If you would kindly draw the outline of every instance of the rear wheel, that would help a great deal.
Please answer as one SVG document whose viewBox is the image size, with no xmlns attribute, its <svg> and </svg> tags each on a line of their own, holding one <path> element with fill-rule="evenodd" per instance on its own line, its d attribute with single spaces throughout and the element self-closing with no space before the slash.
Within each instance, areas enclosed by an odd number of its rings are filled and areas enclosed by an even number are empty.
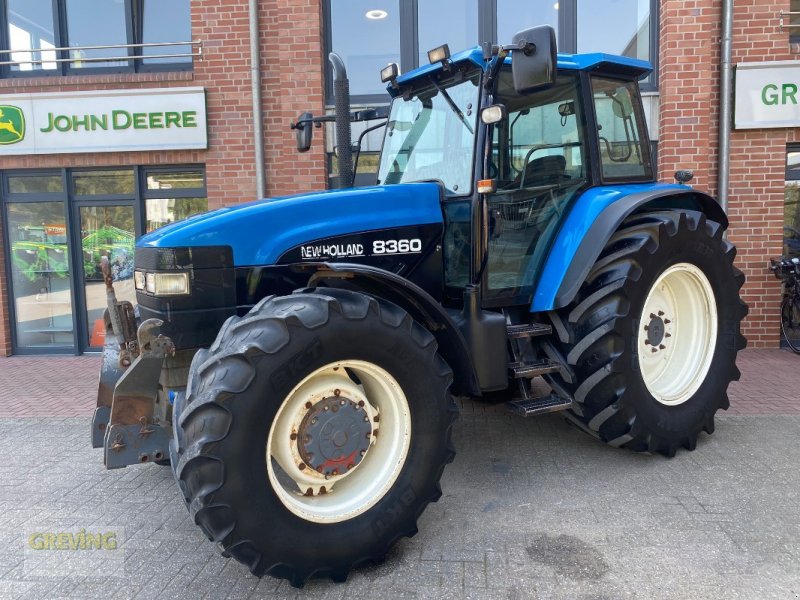
<svg viewBox="0 0 800 600">
<path fill-rule="evenodd" d="M 737 293 L 745 278 L 732 264 L 736 249 L 722 238 L 723 228 L 700 213 L 671 211 L 638 214 L 629 217 L 607 243 L 572 305 L 552 315 L 565 357 L 575 370 L 574 385 L 555 374 L 550 377 L 554 386 L 565 388 L 575 399 L 572 418 L 587 432 L 612 445 L 673 456 L 679 447 L 694 449 L 700 431 L 713 432 L 715 412 L 728 408 L 727 388 L 730 381 L 740 377 L 735 362 L 737 351 L 746 345 L 739 326 L 748 310 Z"/>
<path fill-rule="evenodd" d="M 783 300 L 781 306 L 781 327 L 783 336 L 791 350 L 800 355 L 800 300 L 797 295 L 787 295 Z"/>
<path fill-rule="evenodd" d="M 193 518 L 209 538 L 259 576 L 266 574 L 287 579 L 298 587 L 311 577 L 329 577 L 340 582 L 358 564 L 380 561 L 399 538 L 416 534 L 416 520 L 428 503 L 440 497 L 439 480 L 446 463 L 454 456 L 449 436 L 456 409 L 449 392 L 452 373 L 437 353 L 434 337 L 395 305 L 351 291 L 324 289 L 265 299 L 245 317 L 229 319 L 210 349 L 199 352 L 192 364 L 186 396 L 175 403 L 173 462 L 176 477 Z"/>
</svg>

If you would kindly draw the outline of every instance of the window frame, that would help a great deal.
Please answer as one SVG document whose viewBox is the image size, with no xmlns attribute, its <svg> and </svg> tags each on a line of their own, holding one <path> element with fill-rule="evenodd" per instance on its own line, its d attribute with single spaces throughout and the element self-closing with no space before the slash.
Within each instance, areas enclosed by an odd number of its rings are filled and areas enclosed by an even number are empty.
<svg viewBox="0 0 800 600">
<path fill-rule="evenodd" d="M 400 73 L 406 72 L 418 66 L 419 47 L 417 21 L 418 13 L 418 0 L 400 0 Z M 559 0 L 558 47 L 560 52 L 575 53 L 577 49 L 578 23 L 578 0 Z M 653 67 L 652 73 L 640 82 L 640 92 L 649 92 L 658 91 L 658 63 L 660 14 L 658 0 L 650 0 L 650 62 Z M 478 31 L 479 39 L 497 41 L 497 0 L 478 0 Z M 332 50 L 332 0 L 324 0 L 322 8 L 323 24 L 323 46 L 326 58 Z M 350 95 L 353 104 L 369 104 L 382 103 L 387 104 L 390 100 L 388 93 Z M 324 99 L 326 106 L 332 107 L 334 103 L 332 72 L 327 59 L 323 65 L 325 72 Z M 462 49 L 450 48 L 454 51 Z M 376 81 L 379 73 L 375 73 Z"/>
<path fill-rule="evenodd" d="M 85 67 L 74 67 L 71 62 L 59 62 L 54 69 L 13 70 L 11 65 L 0 65 L 0 79 L 51 77 L 129 73 L 141 73 L 187 71 L 193 70 L 194 61 L 146 63 L 147 56 L 142 54 L 140 48 L 120 48 L 120 54 L 127 54 L 126 65 L 104 66 L 102 62 L 92 63 Z M 66 0 L 50 0 L 52 4 L 55 47 L 60 48 L 69 48 Z M 145 0 L 124 0 L 126 45 L 142 43 L 144 36 L 143 26 L 137 31 L 134 25 L 134 4 L 142 9 Z M 10 50 L 8 8 L 8 0 L 0 0 L 0 50 Z M 57 59 L 69 59 L 69 50 L 60 50 L 56 52 Z M 10 59 L 10 53 L 1 53 L 0 62 Z M 191 2 L 189 2 L 190 16 L 191 20 Z M 139 9 L 140 19 L 142 13 Z"/>
</svg>

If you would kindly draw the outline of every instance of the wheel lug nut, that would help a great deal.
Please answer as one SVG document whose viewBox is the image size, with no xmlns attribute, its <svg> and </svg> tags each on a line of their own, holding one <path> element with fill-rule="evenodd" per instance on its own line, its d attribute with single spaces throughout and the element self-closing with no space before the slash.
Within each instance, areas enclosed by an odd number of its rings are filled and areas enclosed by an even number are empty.
<svg viewBox="0 0 800 600">
<path fill-rule="evenodd" d="M 306 467 L 305 463 L 301 463 L 303 462 L 299 463 L 298 468 L 301 470 L 305 470 L 306 468 Z"/>
<path fill-rule="evenodd" d="M 646 345 L 650 345 L 651 342 L 649 340 L 645 340 L 644 343 Z"/>
<path fill-rule="evenodd" d="M 380 416 L 381 415 L 376 415 L 373 419 L 374 422 L 379 422 Z"/>
<path fill-rule="evenodd" d="M 653 352 L 651 353 L 655 353 L 659 350 L 658 349 L 654 347 L 651 351 Z"/>
<path fill-rule="evenodd" d="M 358 405 L 359 407 L 363 407 L 365 404 L 363 400 L 360 400 L 358 403 Z"/>
<path fill-rule="evenodd" d="M 665 313 L 662 311 L 658 311 L 658 316 L 660 317 L 664 315 Z"/>
<path fill-rule="evenodd" d="M 341 390 L 339 389 L 335 389 L 334 392 L 334 396 L 338 397 L 339 396 L 341 395 Z"/>
<path fill-rule="evenodd" d="M 659 346 L 659 349 L 663 349 L 662 350 L 666 348 L 666 346 L 662 344 L 662 345 Z"/>
<path fill-rule="evenodd" d="M 666 324 L 670 324 L 671 322 L 671 320 L 669 319 L 664 319 L 664 323 Z"/>
<path fill-rule="evenodd" d="M 669 333 L 665 333 L 665 337 L 667 338 L 671 337 L 671 334 Z"/>
<path fill-rule="evenodd" d="M 290 439 L 293 441 L 297 439 L 298 437 L 297 433 L 293 432 L 290 435 Z"/>
<path fill-rule="evenodd" d="M 649 330 L 649 326 L 647 325 L 645 325 L 644 328 L 645 331 L 648 331 Z"/>
<path fill-rule="evenodd" d="M 650 318 L 652 319 L 656 318 L 656 315 L 654 313 L 650 313 Z"/>
<path fill-rule="evenodd" d="M 313 405 L 312 404 L 309 400 L 307 403 L 306 401 L 305 408 L 307 409 L 311 409 Z"/>
</svg>

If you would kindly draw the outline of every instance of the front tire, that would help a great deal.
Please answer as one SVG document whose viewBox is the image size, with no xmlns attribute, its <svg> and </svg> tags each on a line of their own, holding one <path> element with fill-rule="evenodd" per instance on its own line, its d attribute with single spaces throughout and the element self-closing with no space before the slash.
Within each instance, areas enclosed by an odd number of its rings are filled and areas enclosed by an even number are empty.
<svg viewBox="0 0 800 600">
<path fill-rule="evenodd" d="M 574 385 L 554 373 L 550 380 L 555 388 L 563 388 L 574 397 L 572 420 L 588 433 L 611 445 L 673 456 L 679 447 L 694 450 L 700 431 L 713 432 L 715 412 L 728 408 L 727 386 L 740 375 L 735 365 L 736 353 L 746 345 L 739 326 L 748 309 L 738 295 L 745 276 L 732 265 L 736 249 L 722 237 L 723 227 L 695 211 L 669 211 L 637 214 L 628 218 L 605 246 L 572 305 L 551 315 L 560 340 L 561 351 L 575 370 Z"/>
<path fill-rule="evenodd" d="M 355 565 L 381 561 L 398 538 L 416 534 L 416 520 L 427 505 L 441 496 L 439 481 L 446 463 L 452 461 L 451 428 L 457 411 L 449 389 L 453 374 L 437 353 L 434 337 L 394 304 L 354 292 L 329 288 L 264 299 L 247 316 L 228 320 L 210 349 L 199 351 L 192 363 L 186 395 L 175 404 L 174 472 L 193 518 L 209 538 L 259 576 L 269 574 L 301 587 L 311 576 L 343 581 Z"/>
</svg>

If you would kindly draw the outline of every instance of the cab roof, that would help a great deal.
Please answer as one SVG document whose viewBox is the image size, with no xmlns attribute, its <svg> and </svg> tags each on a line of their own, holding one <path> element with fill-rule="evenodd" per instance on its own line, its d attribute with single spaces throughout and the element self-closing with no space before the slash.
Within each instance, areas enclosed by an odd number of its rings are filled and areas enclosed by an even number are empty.
<svg viewBox="0 0 800 600">
<path fill-rule="evenodd" d="M 633 77 L 639 79 L 649 74 L 654 67 L 647 61 L 633 58 L 602 53 L 589 53 L 575 54 L 557 53 L 557 68 L 567 70 L 602 71 L 607 74 Z M 452 55 L 450 59 L 453 63 L 471 62 L 482 69 L 486 68 L 488 63 L 484 59 L 482 47 L 474 47 Z M 417 68 L 402 74 L 396 79 L 399 85 L 407 84 L 420 77 L 432 74 L 443 69 L 441 63 L 423 65 Z M 504 60 L 508 65 L 512 61 L 510 56 Z M 390 93 L 393 88 L 389 87 Z"/>
</svg>

